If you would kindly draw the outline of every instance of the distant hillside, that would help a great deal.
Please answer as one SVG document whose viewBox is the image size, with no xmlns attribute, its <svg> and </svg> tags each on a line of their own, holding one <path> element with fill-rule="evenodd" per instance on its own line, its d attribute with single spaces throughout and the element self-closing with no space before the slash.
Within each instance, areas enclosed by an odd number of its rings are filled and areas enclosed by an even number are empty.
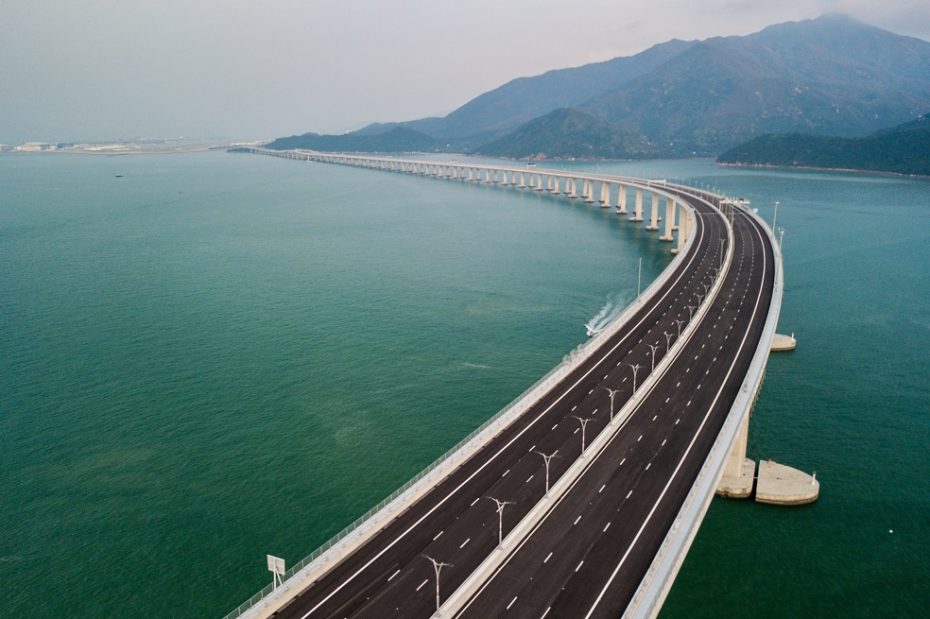
<svg viewBox="0 0 930 619">
<path fill-rule="evenodd" d="M 628 131 L 624 131 L 590 115 L 576 110 L 559 109 L 524 124 L 512 132 L 477 149 L 477 154 L 515 158 L 609 158 L 618 159 L 654 156 L 658 150 L 642 136 Z"/>
<path fill-rule="evenodd" d="M 930 113 L 915 120 L 864 138 L 847 139 L 835 137 L 798 134 L 778 135 L 764 135 L 729 150 L 718 158 L 718 162 L 727 164 L 791 166 L 879 171 L 907 174 L 930 175 Z"/>
<path fill-rule="evenodd" d="M 341 135 L 323 135 L 308 133 L 302 135 L 279 138 L 266 145 L 267 148 L 283 150 L 297 148 L 324 151 L 353 152 L 414 152 L 433 151 L 439 149 L 441 143 L 435 139 L 420 132 L 407 128 L 395 126 L 381 133 L 352 133 Z"/>
<path fill-rule="evenodd" d="M 581 108 L 627 128 L 642 132 L 670 154 L 714 154 L 763 133 L 811 132 L 844 136 L 859 135 L 914 118 L 930 106 L 930 42 L 896 35 L 835 14 L 814 20 L 776 25 L 750 36 L 709 39 L 689 48 L 655 71 L 628 84 L 624 89 L 589 101 Z"/>
<path fill-rule="evenodd" d="M 319 150 L 444 150 L 489 152 L 500 148 L 499 139 L 511 140 L 506 152 L 522 152 L 507 134 L 535 118 L 563 108 L 575 108 L 630 133 L 644 136 L 663 156 L 715 155 L 763 133 L 810 133 L 846 137 L 859 136 L 912 119 L 930 108 L 930 42 L 899 35 L 860 23 L 841 15 L 828 15 L 812 20 L 779 24 L 747 36 L 719 37 L 699 42 L 669 41 L 633 56 L 517 79 L 475 98 L 443 118 L 428 118 L 402 123 L 376 123 L 347 136 L 313 136 Z M 564 150 L 566 136 L 559 134 L 560 144 L 535 143 L 539 153 Z M 613 145 L 604 151 L 596 149 L 589 156 L 609 157 Z"/>
<path fill-rule="evenodd" d="M 573 68 L 553 70 L 538 76 L 518 78 L 473 99 L 443 118 L 429 118 L 402 124 L 438 138 L 458 139 L 479 134 L 500 135 L 532 119 L 560 108 L 576 107 L 588 100 L 601 94 L 614 91 L 633 79 L 648 74 L 695 43 L 672 39 L 629 57 L 623 57 Z"/>
</svg>

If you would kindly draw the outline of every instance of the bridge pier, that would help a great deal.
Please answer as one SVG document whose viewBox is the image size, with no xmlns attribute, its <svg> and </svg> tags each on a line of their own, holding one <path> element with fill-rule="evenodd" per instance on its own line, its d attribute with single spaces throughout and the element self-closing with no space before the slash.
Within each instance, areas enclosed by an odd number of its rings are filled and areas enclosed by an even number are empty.
<svg viewBox="0 0 930 619">
<path fill-rule="evenodd" d="M 632 216 L 630 217 L 630 221 L 639 222 L 644 221 L 643 212 L 643 194 L 642 190 L 637 188 L 635 191 L 635 201 L 634 212 Z"/>
<path fill-rule="evenodd" d="M 676 202 L 667 196 L 665 199 L 666 203 L 664 225 L 664 231 L 663 235 L 659 237 L 660 241 L 672 242 L 673 238 L 672 233 L 676 207 Z"/>
<path fill-rule="evenodd" d="M 647 227 L 647 230 L 656 231 L 659 229 L 658 223 L 659 217 L 659 195 L 653 192 L 651 195 L 651 211 L 650 221 Z"/>
<path fill-rule="evenodd" d="M 605 181 L 601 181 L 600 190 L 600 206 L 603 208 L 610 208 L 610 184 Z"/>
<path fill-rule="evenodd" d="M 628 187 L 622 184 L 618 184 L 618 194 L 616 208 L 617 213 L 621 215 L 626 215 L 628 211 L 627 210 L 627 201 Z"/>
</svg>

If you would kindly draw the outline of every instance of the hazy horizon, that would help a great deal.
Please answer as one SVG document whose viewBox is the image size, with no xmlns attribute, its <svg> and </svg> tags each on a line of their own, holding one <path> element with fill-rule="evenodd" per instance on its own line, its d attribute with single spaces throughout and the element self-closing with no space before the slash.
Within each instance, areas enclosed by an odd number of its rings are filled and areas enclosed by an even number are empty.
<svg viewBox="0 0 930 619">
<path fill-rule="evenodd" d="M 340 133 L 369 124 L 444 115 L 483 93 L 516 78 L 633 54 L 670 39 L 695 39 L 752 33 L 772 24 L 841 12 L 865 23 L 930 41 L 930 4 L 906 0 L 875 5 L 861 0 L 790 1 L 776 6 L 742 0 L 713 0 L 696 6 L 677 0 L 664 0 L 621 7 L 603 0 L 512 0 L 504 5 L 482 0 L 465 5 L 448 0 L 427 3 L 358 1 L 349 6 L 328 0 L 304 4 L 296 0 L 261 3 L 253 0 L 143 1 L 129 8 L 115 0 L 61 3 L 39 0 L 2 4 L 0 16 L 0 143 L 31 141 L 102 141 L 130 138 L 221 138 L 262 139 L 307 132 Z"/>
</svg>

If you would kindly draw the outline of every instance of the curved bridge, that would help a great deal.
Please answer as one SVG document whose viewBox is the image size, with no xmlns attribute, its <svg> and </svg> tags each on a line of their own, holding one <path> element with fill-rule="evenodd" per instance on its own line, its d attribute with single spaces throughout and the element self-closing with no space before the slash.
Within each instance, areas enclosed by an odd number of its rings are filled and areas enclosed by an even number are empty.
<svg viewBox="0 0 930 619">
<path fill-rule="evenodd" d="M 349 165 L 558 194 L 600 204 L 633 221 L 644 221 L 645 200 L 651 208 L 647 228 L 661 232 L 677 255 L 654 283 L 612 324 L 449 453 L 313 555 L 292 568 L 276 591 L 263 590 L 228 616 L 315 618 L 320 617 L 577 617 L 656 616 L 723 475 L 741 476 L 750 410 L 758 392 L 778 316 L 782 291 L 781 253 L 768 227 L 753 213 L 726 203 L 721 196 L 662 182 L 568 171 L 260 149 L 239 150 L 307 161 Z"/>
</svg>

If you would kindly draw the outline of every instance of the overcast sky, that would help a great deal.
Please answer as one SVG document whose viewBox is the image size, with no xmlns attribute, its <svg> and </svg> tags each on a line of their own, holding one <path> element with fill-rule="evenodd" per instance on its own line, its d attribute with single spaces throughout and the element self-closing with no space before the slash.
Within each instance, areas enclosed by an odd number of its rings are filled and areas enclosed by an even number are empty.
<svg viewBox="0 0 930 619">
<path fill-rule="evenodd" d="M 633 54 L 670 38 L 701 39 L 712 36 L 751 33 L 773 23 L 810 18 L 834 10 L 895 32 L 930 40 L 930 0 L 919 0 L 569 0 L 0 0 L 0 143 L 34 140 L 60 141 L 172 136 L 266 138 L 309 131 L 342 132 L 375 121 L 405 120 L 448 113 L 466 101 L 513 78 Z"/>
</svg>

